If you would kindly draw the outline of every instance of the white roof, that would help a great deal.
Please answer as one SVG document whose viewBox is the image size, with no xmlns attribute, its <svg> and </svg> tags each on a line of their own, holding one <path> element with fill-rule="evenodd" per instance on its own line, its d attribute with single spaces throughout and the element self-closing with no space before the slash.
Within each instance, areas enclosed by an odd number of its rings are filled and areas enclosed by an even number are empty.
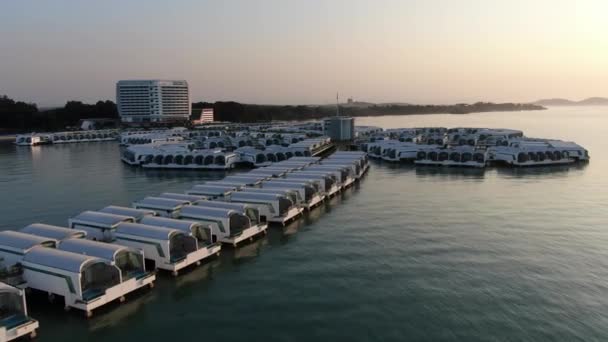
<svg viewBox="0 0 608 342">
<path fill-rule="evenodd" d="M 61 242 L 58 248 L 60 250 L 101 258 L 107 260 L 114 261 L 118 252 L 125 251 L 141 254 L 139 250 L 115 244 L 100 242 L 84 239 L 69 239 Z"/>
<path fill-rule="evenodd" d="M 196 204 L 196 206 L 206 207 L 211 208 L 215 208 L 232 209 L 237 210 L 243 212 L 248 208 L 252 208 L 257 209 L 257 207 L 242 203 L 227 202 L 219 201 L 211 201 L 207 200 L 205 201 L 201 201 Z"/>
<path fill-rule="evenodd" d="M 294 189 L 308 187 L 313 187 L 313 186 L 310 182 L 306 181 L 299 181 L 295 180 L 289 181 L 286 180 L 270 181 L 263 183 L 263 187 L 279 187 L 292 188 Z"/>
<path fill-rule="evenodd" d="M 285 195 L 266 193 L 260 193 L 243 191 L 239 191 L 232 194 L 231 195 L 231 200 L 233 200 L 237 201 L 240 199 L 253 199 L 267 201 L 275 201 L 282 197 L 286 197 Z"/>
<path fill-rule="evenodd" d="M 175 210 L 179 209 L 185 205 L 191 204 L 189 201 L 178 200 L 165 198 L 155 197 L 147 197 L 139 201 L 134 202 L 133 205 L 137 207 L 152 208 L 156 209 L 171 210 Z"/>
<path fill-rule="evenodd" d="M 289 178 L 293 176 L 301 177 L 308 176 L 316 176 L 325 178 L 330 177 L 330 178 L 334 176 L 334 174 L 332 171 L 322 170 L 306 170 L 305 168 L 305 170 L 294 172 L 287 175 L 286 174 L 286 178 Z"/>
<path fill-rule="evenodd" d="M 276 194 L 284 196 L 290 193 L 294 192 L 298 192 L 298 190 L 299 189 L 288 186 L 282 186 L 284 187 L 270 188 L 245 188 L 242 192 L 254 193 L 271 194 Z"/>
<path fill-rule="evenodd" d="M 321 160 L 321 158 L 319 157 L 311 157 L 297 156 L 289 159 L 289 161 L 310 161 L 315 162 Z"/>
<path fill-rule="evenodd" d="M 294 160 L 290 159 L 283 160 L 272 164 L 273 167 L 298 167 L 308 165 L 314 162 L 312 161 Z"/>
<path fill-rule="evenodd" d="M 223 179 L 223 181 L 230 182 L 232 181 L 237 182 L 257 183 L 262 182 L 262 181 L 267 179 L 267 177 L 262 177 L 254 175 L 244 174 L 245 175 L 240 175 L 230 176 Z"/>
<path fill-rule="evenodd" d="M 137 220 L 141 219 L 144 215 L 156 215 L 155 211 L 150 210 L 136 209 L 127 207 L 115 206 L 110 205 L 98 211 L 100 212 L 112 214 L 126 216 L 135 218 Z"/>
<path fill-rule="evenodd" d="M 83 238 L 87 235 L 85 231 L 81 230 L 39 223 L 35 223 L 27 226 L 21 229 L 20 228 L 20 232 L 58 240 L 61 240 L 69 238 Z"/>
<path fill-rule="evenodd" d="M 23 261 L 26 262 L 53 268 L 65 270 L 70 272 L 79 273 L 83 270 L 84 267 L 90 264 L 100 263 L 108 263 L 106 260 L 81 254 L 73 253 L 52 248 L 36 247 L 25 254 Z"/>
<path fill-rule="evenodd" d="M 276 165 L 272 165 L 274 166 L 269 166 L 256 169 L 250 171 L 251 174 L 267 172 L 288 172 L 292 171 L 298 167 L 291 167 Z"/>
<path fill-rule="evenodd" d="M 0 245 L 17 249 L 27 250 L 33 247 L 38 246 L 44 243 L 52 243 L 57 244 L 57 240 L 45 237 L 19 232 L 17 231 L 8 230 L 6 231 L 0 231 Z"/>
<path fill-rule="evenodd" d="M 359 163 L 361 161 L 358 159 L 339 159 L 335 160 L 324 160 L 322 165 L 331 166 L 351 166 Z"/>
<path fill-rule="evenodd" d="M 163 193 L 159 195 L 156 197 L 163 198 L 175 199 L 180 200 L 187 201 L 192 203 L 201 200 L 205 199 L 205 197 L 203 196 L 192 195 L 176 193 Z"/>
<path fill-rule="evenodd" d="M 329 158 L 337 156 L 348 156 L 352 155 L 356 156 L 359 155 L 363 156 L 367 154 L 366 153 L 362 151 L 338 151 L 333 154 L 329 156 Z"/>
<path fill-rule="evenodd" d="M 162 217 L 145 216 L 140 223 L 152 226 L 163 227 L 172 229 L 176 229 L 181 231 L 190 233 L 194 227 L 206 227 L 206 225 L 200 222 L 190 220 L 174 219 Z"/>
<path fill-rule="evenodd" d="M 316 165 L 312 166 L 303 170 L 304 171 L 309 170 L 313 171 L 314 170 L 336 170 L 336 171 L 345 169 L 351 167 L 348 165 Z"/>
<path fill-rule="evenodd" d="M 246 186 L 247 184 L 244 182 L 238 181 L 240 182 L 234 181 L 210 181 L 212 182 L 207 182 L 203 185 L 208 186 L 225 187 L 229 187 L 234 189 Z"/>
<path fill-rule="evenodd" d="M 270 170 L 266 170 L 258 169 L 250 172 L 251 174 L 262 175 L 268 175 L 272 176 L 277 177 L 281 176 L 287 173 L 289 171 Z"/>
<path fill-rule="evenodd" d="M 121 223 L 134 221 L 134 218 L 129 216 L 119 215 L 101 212 L 91 211 L 85 211 L 76 216 L 71 219 L 77 221 L 81 221 L 95 223 L 100 225 L 104 225 L 109 227 L 113 227 Z"/>
<path fill-rule="evenodd" d="M 481 153 L 485 153 L 485 151 L 475 149 L 475 147 L 466 145 L 462 145 L 464 146 L 457 146 L 446 148 L 436 147 L 429 150 L 425 150 L 425 152 L 435 152 L 439 153 L 444 152 L 453 153 L 451 152 L 467 153 L 465 152 L 474 153 L 476 152 Z"/>
<path fill-rule="evenodd" d="M 286 176 L 284 180 L 287 181 L 291 181 L 296 182 L 299 180 L 301 180 L 305 182 L 312 182 L 317 181 L 322 179 L 325 180 L 328 176 L 329 175 L 317 174 L 308 174 L 293 173 L 286 175 Z M 277 179 L 280 180 L 282 179 Z"/>
<path fill-rule="evenodd" d="M 123 234 L 143 237 L 152 239 L 165 240 L 169 240 L 172 235 L 176 233 L 182 234 L 177 230 L 168 228 L 136 223 L 123 223 L 118 226 L 117 231 L 117 235 Z"/>
<path fill-rule="evenodd" d="M 549 140 L 549 142 L 553 147 L 558 148 L 564 148 L 569 149 L 567 148 L 574 149 L 584 149 L 583 147 L 573 142 L 557 140 Z"/>
<path fill-rule="evenodd" d="M 205 185 L 196 185 L 189 190 L 188 189 L 188 193 L 197 194 L 203 194 L 215 196 L 221 196 L 236 190 L 236 187 L 227 185 L 215 185 L 208 183 L 203 184 Z"/>
<path fill-rule="evenodd" d="M 203 207 L 198 205 L 196 206 L 192 206 L 186 207 L 181 211 L 181 215 L 187 217 L 198 217 L 202 216 L 220 218 L 227 218 L 233 214 L 237 212 L 231 209 L 217 208 Z"/>
</svg>

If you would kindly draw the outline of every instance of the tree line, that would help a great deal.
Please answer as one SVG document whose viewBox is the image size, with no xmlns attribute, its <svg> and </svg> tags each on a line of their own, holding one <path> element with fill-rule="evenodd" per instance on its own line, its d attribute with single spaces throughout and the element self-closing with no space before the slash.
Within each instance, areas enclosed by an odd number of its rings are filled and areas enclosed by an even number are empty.
<svg viewBox="0 0 608 342">
<path fill-rule="evenodd" d="M 0 130 L 7 132 L 53 131 L 62 130 L 70 126 L 76 126 L 81 119 L 96 118 L 109 118 L 118 119 L 118 113 L 115 102 L 110 101 L 99 101 L 94 104 L 86 104 L 79 101 L 69 101 L 62 107 L 43 110 L 39 110 L 36 104 L 22 102 L 11 99 L 6 96 L 0 96 Z"/>
<path fill-rule="evenodd" d="M 212 103 L 201 102 L 193 104 L 193 117 L 197 118 L 203 108 L 214 107 L 215 121 L 246 122 L 268 121 L 275 120 L 299 120 L 318 119 L 335 115 L 336 111 L 335 105 L 315 106 L 298 105 L 294 106 L 261 105 L 243 104 L 236 102 L 218 102 Z M 411 115 L 420 114 L 465 114 L 481 112 L 506 111 L 519 111 L 542 110 L 546 108 L 533 104 L 477 102 L 473 104 L 435 105 L 389 104 L 384 105 L 372 104 L 360 106 L 340 105 L 339 109 L 340 115 L 353 116 Z"/>
<path fill-rule="evenodd" d="M 4 95 L 0 97 L 0 132 L 12 133 L 21 132 L 62 130 L 68 127 L 77 125 L 81 119 L 102 118 L 119 119 L 116 103 L 108 100 L 99 101 L 94 104 L 88 104 L 78 101 L 69 101 L 62 107 L 43 110 L 39 109 L 36 104 L 16 101 Z M 197 102 L 192 104 L 192 114 L 191 119 L 198 119 L 203 108 L 214 108 L 215 121 L 241 122 L 245 123 L 278 120 L 300 120 L 319 119 L 336 114 L 336 108 L 332 105 L 283 105 L 266 105 L 244 104 L 231 101 L 225 102 Z M 437 105 L 389 104 L 384 105 L 370 104 L 355 106 L 345 105 L 340 107 L 340 114 L 350 116 L 412 115 L 417 114 L 438 114 L 442 113 L 463 114 L 478 112 L 536 110 L 545 109 L 541 106 L 532 104 L 478 102 L 473 104 Z"/>
</svg>

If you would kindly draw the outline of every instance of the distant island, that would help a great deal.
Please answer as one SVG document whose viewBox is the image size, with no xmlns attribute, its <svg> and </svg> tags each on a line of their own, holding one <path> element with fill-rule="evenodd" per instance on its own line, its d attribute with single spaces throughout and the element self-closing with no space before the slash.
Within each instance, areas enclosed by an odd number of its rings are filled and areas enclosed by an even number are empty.
<svg viewBox="0 0 608 342">
<path fill-rule="evenodd" d="M 77 126 L 80 120 L 94 118 L 119 118 L 115 102 L 109 100 L 99 101 L 94 104 L 86 104 L 79 101 L 68 101 L 64 106 L 50 109 L 41 109 L 36 104 L 16 101 L 6 96 L 0 95 L 0 134 L 28 132 L 35 131 L 55 131 Z M 241 122 L 245 123 L 278 120 L 302 120 L 319 119 L 336 114 L 336 105 L 269 105 L 247 104 L 228 102 L 197 102 L 192 104 L 192 119 L 198 119 L 203 108 L 214 108 L 215 120 L 222 121 Z M 465 114 L 482 112 L 511 111 L 523 111 L 544 110 L 543 106 L 536 104 L 478 102 L 473 104 L 433 105 L 421 105 L 402 103 L 389 103 L 377 104 L 365 102 L 350 102 L 339 105 L 341 115 L 356 116 L 367 116 L 433 114 Z"/>
<path fill-rule="evenodd" d="M 598 97 L 592 97 L 579 101 L 574 101 L 566 99 L 561 98 L 543 99 L 534 102 L 534 104 L 542 106 L 608 106 L 608 98 Z"/>
</svg>

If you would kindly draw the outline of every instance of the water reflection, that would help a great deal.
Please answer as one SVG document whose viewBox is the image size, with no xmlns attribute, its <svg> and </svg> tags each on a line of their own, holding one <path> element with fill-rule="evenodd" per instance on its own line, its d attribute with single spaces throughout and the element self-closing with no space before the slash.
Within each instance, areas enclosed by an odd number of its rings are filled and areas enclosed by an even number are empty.
<svg viewBox="0 0 608 342">
<path fill-rule="evenodd" d="M 42 154 L 42 150 L 41 152 L 42 147 L 40 146 L 33 146 L 29 148 L 29 152 L 31 155 L 31 156 L 33 163 L 39 162 L 41 160 Z"/>
<path fill-rule="evenodd" d="M 413 162 L 392 162 L 386 161 L 379 159 L 370 159 L 372 167 L 381 167 L 384 169 L 394 170 L 398 170 L 401 172 L 411 172 L 415 171 L 416 167 Z"/>
<path fill-rule="evenodd" d="M 543 166 L 523 167 L 501 166 L 497 165 L 484 168 L 456 167 L 446 167 L 427 165 L 416 165 L 411 162 L 389 162 L 377 159 L 371 159 L 373 167 L 382 167 L 387 174 L 402 176 L 409 173 L 414 173 L 418 176 L 424 177 L 431 176 L 462 176 L 459 178 L 465 178 L 482 179 L 486 176 L 486 172 L 496 172 L 500 175 L 515 177 L 540 176 L 551 174 L 564 174 L 564 176 L 570 171 L 580 171 L 585 169 L 590 163 L 580 162 L 570 164 Z M 390 169 L 390 173 L 385 171 Z"/>
<path fill-rule="evenodd" d="M 42 321 L 41 328 L 41 332 L 53 332 L 53 330 L 60 331 L 68 323 L 73 331 L 85 327 L 92 331 L 113 327 L 120 324 L 124 324 L 124 321 L 132 317 L 137 317 L 144 311 L 145 305 L 159 298 L 159 291 L 145 287 L 127 295 L 125 302 L 114 301 L 95 310 L 92 318 L 86 319 L 82 311 L 75 309 L 65 312 L 63 300 L 58 298 L 52 303 L 49 304 L 47 294 L 39 291 L 28 291 L 27 298 L 27 302 L 29 314 Z"/>
<path fill-rule="evenodd" d="M 118 303 L 109 305 L 96 310 L 94 317 L 88 320 L 88 327 L 91 332 L 114 327 L 120 324 L 124 324 L 126 320 L 132 317 L 139 316 L 143 311 L 146 304 L 158 298 L 158 293 L 152 289 L 141 289 L 138 293 L 129 295 L 124 303 Z"/>
<path fill-rule="evenodd" d="M 416 166 L 415 173 L 417 177 L 438 176 L 448 176 L 451 178 L 460 178 L 483 179 L 485 176 L 486 168 L 477 168 L 455 167 L 427 166 Z"/>
<path fill-rule="evenodd" d="M 134 174 L 140 176 L 157 180 L 180 179 L 186 179 L 191 178 L 199 180 L 218 180 L 226 177 L 227 173 L 226 171 L 207 171 L 201 172 L 201 170 L 191 169 L 152 169 L 130 166 Z"/>
<path fill-rule="evenodd" d="M 269 244 L 269 240 L 268 235 L 259 235 L 254 241 L 243 245 L 241 245 L 231 251 L 231 255 L 227 253 L 227 256 L 231 256 L 232 262 L 241 262 L 258 257 L 262 252 L 263 248 Z M 224 251 L 221 252 L 224 253 Z"/>
<path fill-rule="evenodd" d="M 570 171 L 580 171 L 585 169 L 590 164 L 586 163 L 574 163 L 572 164 L 545 166 L 521 167 L 496 167 L 495 169 L 498 174 L 502 176 L 509 176 L 514 178 L 535 177 L 543 177 L 548 175 L 557 176 L 567 176 Z"/>
<path fill-rule="evenodd" d="M 190 267 L 180 272 L 179 277 L 173 277 L 168 274 L 162 274 L 163 278 L 167 278 L 166 280 L 170 282 L 172 286 L 176 289 L 187 291 L 193 287 L 200 287 L 205 282 L 212 279 L 215 271 L 222 265 L 222 258 L 215 256 L 203 261 L 202 265 Z"/>
<path fill-rule="evenodd" d="M 607 266 L 605 220 L 608 214 L 608 187 L 601 176 L 608 162 L 599 152 L 606 150 L 605 130 L 608 120 L 603 109 L 592 116 L 570 108 L 564 115 L 552 110 L 535 113 L 492 113 L 447 116 L 433 115 L 392 118 L 394 127 L 417 126 L 521 127 L 532 136 L 553 136 L 576 141 L 594 151 L 592 164 L 534 169 L 489 168 L 482 176 L 460 169 L 418 169 L 414 166 L 373 161 L 371 170 L 359 187 L 337 196 L 297 221 L 286 239 L 283 229 L 271 227 L 267 236 L 235 249 L 225 248 L 219 260 L 215 259 L 176 278 L 160 275 L 155 289 L 127 299 L 126 304 L 110 306 L 87 323 L 80 312 L 63 313 L 63 304 L 47 305 L 46 295 L 28 297 L 32 316 L 40 321 L 40 341 L 102 341 L 186 339 L 239 340 L 244 336 L 258 340 L 334 340 L 367 341 L 379 336 L 386 341 L 430 340 L 490 340 L 499 335 L 505 340 L 607 340 L 605 301 Z M 66 217 L 83 210 L 102 207 L 111 203 L 127 204 L 135 199 L 166 191 L 183 191 L 209 173 L 137 169 L 121 163 L 116 143 L 81 146 L 42 147 L 41 163 L 33 167 L 30 148 L 0 147 L 0 190 L 11 197 L 0 208 L 0 227 L 15 229 L 39 220 L 65 225 Z M 368 118 L 370 124 L 380 124 L 385 118 Z M 366 118 L 357 118 L 358 125 L 364 123 Z"/>
</svg>

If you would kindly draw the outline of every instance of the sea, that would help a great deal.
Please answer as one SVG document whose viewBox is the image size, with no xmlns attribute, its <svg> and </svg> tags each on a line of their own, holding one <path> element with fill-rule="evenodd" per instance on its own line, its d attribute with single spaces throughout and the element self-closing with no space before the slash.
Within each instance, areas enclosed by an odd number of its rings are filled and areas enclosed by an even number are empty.
<svg viewBox="0 0 608 342">
<path fill-rule="evenodd" d="M 48 304 L 45 297 L 34 294 L 28 298 L 29 314 L 40 321 L 39 341 L 374 341 L 608 341 L 608 176 L 608 107 L 557 107 L 542 111 L 499 112 L 458 115 L 424 115 L 357 117 L 356 125 L 374 125 L 386 128 L 426 126 L 510 128 L 523 130 L 527 136 L 575 141 L 588 149 L 592 159 L 588 164 L 534 168 L 489 168 L 485 170 L 426 167 L 372 161 L 369 173 L 354 187 L 284 228 L 271 227 L 268 235 L 236 249 L 226 248 L 220 257 L 176 277 L 160 273 L 155 288 L 128 296 L 126 302 L 98 310 L 88 321 L 79 311 L 64 312 L 61 303 Z M 99 209 L 107 205 L 128 205 L 137 199 L 167 191 L 182 192 L 198 183 L 224 177 L 224 172 L 160 170 L 142 170 L 121 163 L 119 146 L 114 141 L 50 146 L 20 147 L 7 143 L 0 144 L 0 230 L 18 229 L 35 221 L 66 226 L 68 218 L 86 210 Z"/>
</svg>

